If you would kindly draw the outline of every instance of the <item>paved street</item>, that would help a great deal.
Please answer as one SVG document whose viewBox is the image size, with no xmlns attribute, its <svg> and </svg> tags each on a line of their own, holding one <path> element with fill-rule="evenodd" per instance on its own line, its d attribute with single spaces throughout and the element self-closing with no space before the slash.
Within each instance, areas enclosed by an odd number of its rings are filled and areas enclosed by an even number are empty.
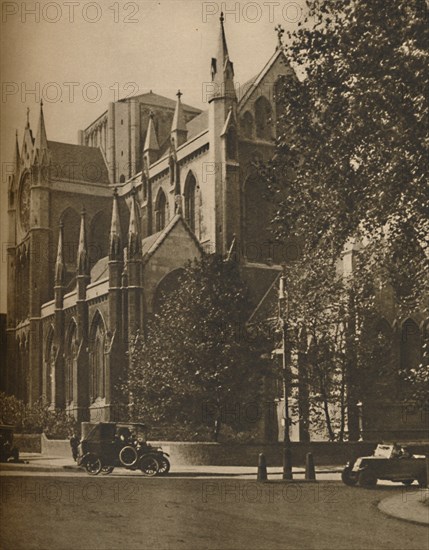
<svg viewBox="0 0 429 550">
<path fill-rule="evenodd" d="M 426 528 L 385 516 L 377 508 L 378 502 L 385 497 L 403 492 L 403 499 L 408 498 L 405 490 L 398 486 L 384 486 L 370 490 L 347 487 L 336 481 L 323 481 L 316 484 L 297 483 L 287 484 L 277 481 L 261 484 L 253 480 L 202 478 L 143 478 L 139 476 L 112 475 L 108 477 L 92 477 L 76 474 L 48 476 L 43 474 L 24 476 L 10 471 L 1 477 L 1 546 L 2 550 L 37 549 L 163 549 L 255 549 L 270 548 L 293 549 L 360 549 L 364 548 L 426 550 L 429 546 Z"/>
</svg>

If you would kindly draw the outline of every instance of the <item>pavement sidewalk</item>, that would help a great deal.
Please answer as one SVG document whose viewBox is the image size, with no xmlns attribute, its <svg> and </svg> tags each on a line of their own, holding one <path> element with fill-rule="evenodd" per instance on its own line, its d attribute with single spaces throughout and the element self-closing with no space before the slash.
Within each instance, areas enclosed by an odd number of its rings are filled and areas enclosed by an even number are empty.
<svg viewBox="0 0 429 550">
<path fill-rule="evenodd" d="M 16 471 L 59 472 L 82 471 L 71 458 L 49 456 L 32 453 L 21 453 L 20 458 L 26 463 L 4 463 L 0 464 L 0 472 L 5 471 Z M 172 464 L 172 474 L 211 476 L 256 476 L 257 470 L 257 465 L 253 466 L 222 466 L 200 465 L 180 465 Z M 336 474 L 342 471 L 338 466 L 323 466 L 316 469 L 316 473 L 331 474 Z M 268 467 L 268 475 L 280 475 L 282 472 L 282 467 Z M 297 467 L 293 469 L 294 474 L 303 475 L 305 471 L 304 468 Z"/>
<path fill-rule="evenodd" d="M 425 525 L 429 525 L 429 489 L 418 489 L 412 490 L 409 488 L 404 488 L 402 492 L 391 497 L 384 499 L 379 503 L 378 508 L 384 513 L 393 517 L 411 522 Z"/>
</svg>

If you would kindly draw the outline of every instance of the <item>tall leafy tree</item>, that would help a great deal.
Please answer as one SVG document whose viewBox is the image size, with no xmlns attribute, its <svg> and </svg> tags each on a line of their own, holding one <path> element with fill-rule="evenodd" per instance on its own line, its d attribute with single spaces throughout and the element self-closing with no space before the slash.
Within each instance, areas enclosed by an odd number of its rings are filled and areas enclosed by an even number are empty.
<svg viewBox="0 0 429 550">
<path fill-rule="evenodd" d="M 308 0 L 307 17 L 295 32 L 289 34 L 285 53 L 303 76 L 299 79 L 285 79 L 277 89 L 278 134 L 274 159 L 261 169 L 274 195 L 277 207 L 273 226 L 280 240 L 299 235 L 302 253 L 299 265 L 288 271 L 288 284 L 297 294 L 297 322 L 316 331 L 312 356 L 313 380 L 320 380 L 312 392 L 320 397 L 329 426 L 326 403 L 337 393 L 335 379 L 347 387 L 346 407 L 349 437 L 358 437 L 358 403 L 376 375 L 368 366 L 383 346 L 372 338 L 381 289 L 390 288 L 400 317 L 420 308 L 427 312 L 429 240 L 429 187 L 427 183 L 428 135 L 428 105 L 425 91 L 428 87 L 428 35 L 427 6 L 424 0 L 336 0 Z M 335 286 L 331 267 L 351 242 L 364 244 L 354 251 L 353 269 L 341 285 Z M 322 336 L 324 312 L 340 332 L 333 326 Z M 344 319 L 335 318 L 336 303 L 347 304 L 341 313 Z M 333 343 L 334 334 L 342 337 Z M 311 305 L 318 303 L 326 310 Z"/>
<path fill-rule="evenodd" d="M 274 186 L 280 184 L 281 198 L 278 216 L 280 231 L 300 229 L 310 247 L 322 244 L 340 251 L 347 239 L 366 232 L 373 235 L 374 229 L 389 226 L 384 236 L 389 239 L 400 238 L 403 249 L 414 251 L 417 243 L 426 250 L 429 243 L 429 189 L 427 184 L 428 148 L 428 103 L 425 91 L 428 87 L 428 32 L 427 7 L 424 0 L 336 0 L 308 0 L 308 19 L 291 35 L 285 52 L 295 66 L 301 67 L 304 77 L 302 81 L 288 79 L 278 95 L 281 112 L 276 156 L 270 174 Z"/>
<path fill-rule="evenodd" d="M 144 419 L 154 426 L 170 426 L 166 433 L 172 433 L 171 428 L 187 427 L 188 435 L 217 437 L 222 424 L 226 424 L 236 431 L 254 428 L 248 421 L 257 421 L 256 417 L 250 418 L 248 407 L 250 403 L 257 405 L 260 399 L 261 367 L 261 357 L 267 344 L 264 335 L 257 331 L 250 335 L 245 325 L 252 309 L 246 288 L 241 278 L 238 265 L 233 262 L 226 262 L 217 256 L 206 256 L 201 261 L 186 266 L 179 282 L 179 288 L 164 296 L 162 308 L 149 325 L 146 335 L 138 334 L 132 346 L 130 365 L 124 387 L 129 393 L 130 417 Z"/>
</svg>

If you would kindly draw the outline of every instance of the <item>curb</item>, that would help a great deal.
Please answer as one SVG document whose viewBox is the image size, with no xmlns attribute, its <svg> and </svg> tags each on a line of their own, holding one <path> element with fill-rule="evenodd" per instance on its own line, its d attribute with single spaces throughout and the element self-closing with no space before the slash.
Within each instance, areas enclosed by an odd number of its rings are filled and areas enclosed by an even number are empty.
<svg viewBox="0 0 429 550">
<path fill-rule="evenodd" d="M 421 489 L 411 493 L 406 493 L 406 498 L 404 501 L 404 494 L 388 497 L 379 502 L 378 509 L 385 515 L 401 520 L 420 525 L 429 526 L 429 507 L 423 504 L 423 494 L 429 495 L 429 492 Z"/>
<path fill-rule="evenodd" d="M 73 464 L 63 465 L 44 465 L 28 464 L 2 463 L 0 466 L 0 474 L 3 472 L 39 472 L 44 473 L 63 472 L 83 472 L 84 470 Z M 191 469 L 187 469 L 182 471 L 179 466 L 179 470 L 174 472 L 177 475 L 184 474 L 182 475 L 208 476 L 239 477 L 256 475 L 256 472 L 240 472 L 222 471 L 218 472 L 214 471 L 196 471 Z M 341 470 L 329 469 L 331 470 L 316 470 L 317 475 L 341 473 Z M 306 472 L 302 469 L 298 469 L 293 472 L 296 475 L 301 475 Z M 275 472 L 269 471 L 268 475 L 280 475 L 281 471 Z M 277 482 L 282 480 L 271 480 Z M 232 470 L 235 466 L 230 466 Z M 301 482 L 304 480 L 295 480 Z"/>
</svg>

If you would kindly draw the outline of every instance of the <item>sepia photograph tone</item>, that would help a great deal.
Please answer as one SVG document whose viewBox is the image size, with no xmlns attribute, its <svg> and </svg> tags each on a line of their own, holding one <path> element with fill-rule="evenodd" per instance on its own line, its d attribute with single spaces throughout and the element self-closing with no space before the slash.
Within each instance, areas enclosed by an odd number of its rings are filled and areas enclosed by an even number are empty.
<svg viewBox="0 0 429 550">
<path fill-rule="evenodd" d="M 4 550 L 384 550 L 429 550 L 429 134 L 429 33 L 427 0 L 300 0 L 215 2 L 199 0 L 1 1 L 0 210 L 0 549 Z"/>
</svg>

